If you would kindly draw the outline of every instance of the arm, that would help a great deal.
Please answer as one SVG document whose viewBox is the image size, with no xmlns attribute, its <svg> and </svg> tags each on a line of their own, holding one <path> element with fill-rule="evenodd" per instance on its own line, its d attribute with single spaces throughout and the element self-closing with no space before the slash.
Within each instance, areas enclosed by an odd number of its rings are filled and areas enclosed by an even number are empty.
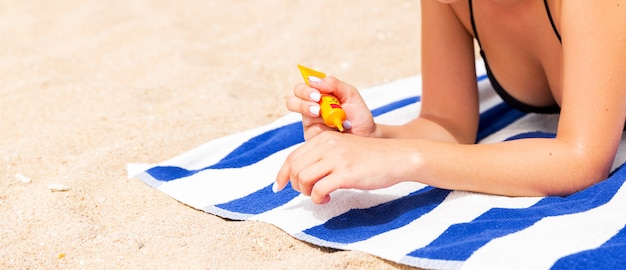
<svg viewBox="0 0 626 270">
<path fill-rule="evenodd" d="M 384 138 L 420 138 L 441 141 L 464 143 L 474 143 L 478 125 L 479 114 L 473 38 L 457 18 L 450 5 L 442 4 L 437 1 L 421 1 L 422 17 L 421 41 L 422 45 L 422 75 L 423 80 L 422 95 L 422 108 L 418 118 L 403 126 L 390 126 L 378 125 L 375 137 Z"/>
</svg>

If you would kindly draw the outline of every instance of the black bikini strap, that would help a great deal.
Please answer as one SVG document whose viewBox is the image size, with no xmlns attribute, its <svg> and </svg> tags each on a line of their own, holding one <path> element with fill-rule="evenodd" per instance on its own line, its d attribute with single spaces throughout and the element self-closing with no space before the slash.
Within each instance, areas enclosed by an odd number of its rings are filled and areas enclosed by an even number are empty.
<svg viewBox="0 0 626 270">
<path fill-rule="evenodd" d="M 555 23 L 552 17 L 551 13 L 547 0 L 544 0 L 544 5 L 550 22 L 554 32 L 559 41 L 560 43 L 561 41 L 561 37 L 559 33 Z M 472 29 L 474 33 L 474 35 L 479 45 L 480 45 L 480 42 L 477 31 L 474 18 L 472 0 L 468 0 L 469 4 L 470 17 Z"/>
<path fill-rule="evenodd" d="M 479 46 L 481 45 L 480 42 L 478 35 L 477 29 L 475 23 L 473 12 L 473 7 L 472 0 L 469 0 L 469 5 L 470 17 L 472 29 L 474 33 L 475 39 L 476 39 Z"/>
<path fill-rule="evenodd" d="M 561 37 L 555 24 L 552 17 L 551 12 L 548 5 L 547 0 L 544 0 L 544 3 L 546 11 L 552 27 L 559 41 L 560 43 L 561 41 Z M 470 8 L 471 10 L 471 7 Z"/>
</svg>

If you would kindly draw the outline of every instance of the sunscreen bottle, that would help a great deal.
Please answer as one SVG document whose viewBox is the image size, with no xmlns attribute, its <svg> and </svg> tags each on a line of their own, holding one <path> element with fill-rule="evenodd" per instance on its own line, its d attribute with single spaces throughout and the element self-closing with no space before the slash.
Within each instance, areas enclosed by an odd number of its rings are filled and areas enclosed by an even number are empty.
<svg viewBox="0 0 626 270">
<path fill-rule="evenodd" d="M 337 98 L 331 95 L 323 94 L 319 102 L 320 106 L 320 114 L 324 122 L 328 127 L 332 127 L 337 128 L 341 133 L 344 130 L 343 123 L 346 119 L 346 115 L 344 110 L 343 110 L 339 101 Z M 324 73 L 305 67 L 301 65 L 297 65 L 300 71 L 306 84 L 310 85 L 309 77 L 313 76 L 321 79 L 327 76 Z"/>
</svg>

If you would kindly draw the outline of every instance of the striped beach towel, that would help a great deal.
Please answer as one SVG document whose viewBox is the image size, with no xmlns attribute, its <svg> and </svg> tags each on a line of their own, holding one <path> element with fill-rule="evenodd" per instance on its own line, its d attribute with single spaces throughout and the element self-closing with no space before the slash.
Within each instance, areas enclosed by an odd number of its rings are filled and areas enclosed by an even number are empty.
<svg viewBox="0 0 626 270">
<path fill-rule="evenodd" d="M 618 269 L 626 268 L 626 190 L 623 185 L 626 178 L 626 169 L 622 165 L 626 159 L 625 139 L 623 138 L 609 178 L 578 193 L 565 197 L 507 197 L 439 189 L 417 183 L 404 183 L 374 191 L 340 190 L 333 193 L 331 203 L 316 205 L 289 187 L 278 193 L 272 193 L 272 185 L 277 172 L 287 155 L 304 141 L 299 115 L 289 114 L 270 124 L 211 141 L 162 163 L 148 166 L 128 165 L 129 176 L 136 177 L 184 204 L 229 219 L 262 221 L 275 225 L 294 237 L 313 244 L 337 249 L 362 251 L 392 261 L 413 266 L 432 269 Z M 558 115 L 524 114 L 505 105 L 493 91 L 484 73 L 480 60 L 477 64 L 479 86 L 481 93 L 481 113 L 478 143 L 489 143 L 533 137 L 555 137 Z M 420 77 L 416 76 L 363 90 L 362 94 L 379 123 L 400 124 L 415 118 L 420 108 Z"/>
</svg>

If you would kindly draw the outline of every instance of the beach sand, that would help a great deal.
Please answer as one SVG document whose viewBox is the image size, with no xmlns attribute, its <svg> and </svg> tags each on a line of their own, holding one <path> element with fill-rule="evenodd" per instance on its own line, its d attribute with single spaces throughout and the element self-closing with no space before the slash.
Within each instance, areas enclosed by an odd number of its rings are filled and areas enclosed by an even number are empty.
<svg viewBox="0 0 626 270">
<path fill-rule="evenodd" d="M 311 245 L 293 238 L 274 226 L 259 222 L 226 220 L 189 207 L 152 188 L 135 178 L 127 178 L 126 163 L 157 163 L 182 153 L 210 140 L 266 124 L 286 114 L 285 101 L 295 84 L 302 80 L 295 65 L 301 64 L 322 70 L 362 89 L 419 74 L 420 43 L 419 1 L 396 0 L 392 1 L 357 0 L 341 1 L 264 0 L 208 1 L 191 0 L 171 1 L 147 0 L 113 1 L 74 0 L 42 1 L 0 1 L 0 221 L 0 269 L 323 269 L 393 269 L 406 267 L 361 252 L 332 250 Z"/>
</svg>

